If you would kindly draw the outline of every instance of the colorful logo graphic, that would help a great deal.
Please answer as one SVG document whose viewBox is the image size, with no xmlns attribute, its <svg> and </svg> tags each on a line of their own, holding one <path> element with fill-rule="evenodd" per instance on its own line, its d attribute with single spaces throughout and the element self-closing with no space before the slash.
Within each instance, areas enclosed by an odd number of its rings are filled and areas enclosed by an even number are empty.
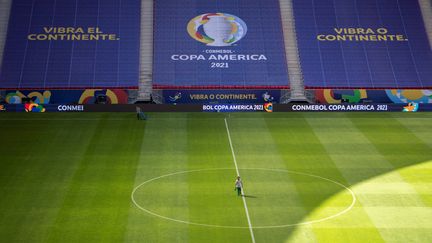
<svg viewBox="0 0 432 243">
<path fill-rule="evenodd" d="M 403 112 L 417 112 L 419 108 L 419 104 L 417 103 L 409 103 L 408 105 L 403 108 Z"/>
<path fill-rule="evenodd" d="M 273 104 L 271 103 L 265 103 L 264 106 L 264 110 L 267 112 L 273 112 Z"/>
<path fill-rule="evenodd" d="M 265 102 L 272 102 L 274 99 L 273 95 L 272 97 L 268 92 L 265 92 L 262 96 Z"/>
<path fill-rule="evenodd" d="M 386 93 L 389 98 L 395 103 L 432 103 L 432 90 L 398 90 L 395 89 L 391 90 L 386 90 Z"/>
<path fill-rule="evenodd" d="M 110 89 L 106 90 L 98 89 L 89 89 L 84 91 L 79 99 L 78 103 L 81 104 L 94 104 L 97 98 L 97 96 L 102 95 L 106 95 L 108 104 L 127 104 L 128 102 L 128 94 L 126 90 L 119 90 L 115 89 L 111 90 Z"/>
<path fill-rule="evenodd" d="M 42 104 L 49 104 L 50 102 L 51 95 L 52 95 L 50 91 L 39 92 L 35 91 L 30 93 L 26 95 L 19 91 L 15 91 L 17 92 L 8 93 L 6 96 L 6 103 L 11 104 L 21 104 L 22 102 L 22 98 L 31 98 L 35 103 Z"/>
<path fill-rule="evenodd" d="M 36 103 L 26 103 L 25 106 L 25 111 L 28 112 L 34 112 L 41 113 L 45 112 L 45 108 L 43 106 Z"/>
<path fill-rule="evenodd" d="M 230 14 L 224 13 L 207 13 L 198 16 L 190 20 L 187 26 L 187 30 L 189 34 L 192 38 L 209 46 L 214 46 L 219 47 L 230 46 L 239 41 L 246 35 L 247 31 L 247 26 L 243 20 L 236 16 Z"/>
<path fill-rule="evenodd" d="M 181 99 L 182 95 L 182 94 L 181 92 L 177 92 L 174 96 L 169 96 L 169 100 L 172 102 L 176 102 L 177 100 Z"/>
<path fill-rule="evenodd" d="M 320 89 L 315 92 L 315 96 L 317 100 L 319 103 L 328 104 L 337 104 L 342 103 L 342 100 L 345 100 L 349 103 L 358 103 L 362 100 L 368 98 L 368 96 L 366 90 L 359 89 L 355 90 L 342 90 L 324 89 Z"/>
<path fill-rule="evenodd" d="M 0 105 L 0 111 L 6 111 L 6 109 L 5 109 L 4 105 Z"/>
</svg>

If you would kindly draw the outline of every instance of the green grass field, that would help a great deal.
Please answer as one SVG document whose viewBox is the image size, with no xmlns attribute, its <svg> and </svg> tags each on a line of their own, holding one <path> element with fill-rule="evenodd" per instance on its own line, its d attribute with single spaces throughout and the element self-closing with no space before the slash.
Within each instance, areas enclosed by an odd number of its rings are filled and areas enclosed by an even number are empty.
<svg viewBox="0 0 432 243">
<path fill-rule="evenodd" d="M 134 114 L 21 114 L 0 114 L 0 162 L 0 242 L 7 242 L 291 242 L 432 242 L 432 113 L 405 114 L 401 113 L 292 113 L 254 114 L 152 113 L 148 121 L 137 121 Z M 233 189 L 236 172 L 235 161 L 244 182 L 246 197 L 238 197 Z M 230 132 L 228 136 L 225 118 Z"/>
</svg>

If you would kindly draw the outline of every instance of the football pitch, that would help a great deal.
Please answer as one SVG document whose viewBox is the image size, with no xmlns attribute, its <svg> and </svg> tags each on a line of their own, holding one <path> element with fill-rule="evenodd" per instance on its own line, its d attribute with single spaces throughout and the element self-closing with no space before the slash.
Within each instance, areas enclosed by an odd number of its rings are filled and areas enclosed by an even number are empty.
<svg viewBox="0 0 432 243">
<path fill-rule="evenodd" d="M 432 113 L 275 113 L 271 114 L 257 113 L 206 114 L 200 113 L 150 113 L 148 121 L 137 121 L 132 113 L 102 113 L 26 114 L 0 113 L 0 226 L 0 242 L 258 242 L 432 242 Z M 244 182 L 244 196 L 238 196 L 234 189 L 234 182 L 238 173 Z"/>
</svg>

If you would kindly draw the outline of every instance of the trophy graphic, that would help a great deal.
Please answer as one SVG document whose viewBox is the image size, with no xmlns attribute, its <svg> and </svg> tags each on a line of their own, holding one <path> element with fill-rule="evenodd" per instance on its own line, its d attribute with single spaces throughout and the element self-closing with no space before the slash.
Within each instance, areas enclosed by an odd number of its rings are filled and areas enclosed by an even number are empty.
<svg viewBox="0 0 432 243">
<path fill-rule="evenodd" d="M 215 41 L 211 43 L 206 44 L 209 46 L 230 46 L 230 44 L 225 42 L 230 36 L 232 31 L 232 26 L 231 22 L 227 20 L 226 16 L 209 16 L 209 21 L 205 24 L 204 25 L 204 30 L 207 35 Z"/>
</svg>

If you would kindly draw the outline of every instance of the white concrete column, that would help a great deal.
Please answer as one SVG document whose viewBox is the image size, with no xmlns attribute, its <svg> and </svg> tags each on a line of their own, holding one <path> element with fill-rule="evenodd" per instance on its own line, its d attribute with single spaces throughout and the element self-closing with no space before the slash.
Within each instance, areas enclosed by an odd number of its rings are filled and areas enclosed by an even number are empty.
<svg viewBox="0 0 432 243">
<path fill-rule="evenodd" d="M 153 0 L 141 0 L 141 13 L 140 36 L 140 61 L 139 80 L 138 101 L 150 101 L 152 91 L 153 63 Z"/>
<path fill-rule="evenodd" d="M 294 13 L 292 0 L 279 0 L 282 22 L 284 40 L 285 44 L 286 58 L 288 69 L 289 80 L 290 84 L 291 94 L 290 100 L 297 101 L 306 101 L 304 85 L 304 81 L 302 72 L 298 46 L 297 39 L 295 23 Z"/>
<path fill-rule="evenodd" d="M 0 67 L 1 69 L 3 58 L 3 56 L 6 39 L 7 34 L 10 11 L 12 3 L 12 0 L 0 0 Z"/>
<path fill-rule="evenodd" d="M 431 50 L 432 50 L 432 1 L 430 0 L 419 0 L 419 4 L 421 9 L 422 15 L 428 38 Z"/>
</svg>

